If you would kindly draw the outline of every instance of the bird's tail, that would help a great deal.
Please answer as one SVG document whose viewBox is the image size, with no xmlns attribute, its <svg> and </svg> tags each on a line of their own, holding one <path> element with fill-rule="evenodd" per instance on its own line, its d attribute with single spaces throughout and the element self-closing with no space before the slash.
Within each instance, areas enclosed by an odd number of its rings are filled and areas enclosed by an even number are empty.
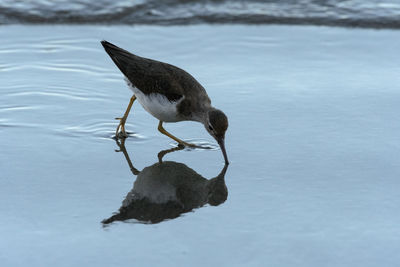
<svg viewBox="0 0 400 267">
<path fill-rule="evenodd" d="M 128 71 L 130 67 L 133 63 L 137 57 L 137 56 L 111 43 L 104 40 L 101 43 L 107 53 L 123 74 L 124 73 L 126 77 L 128 72 Z"/>
</svg>

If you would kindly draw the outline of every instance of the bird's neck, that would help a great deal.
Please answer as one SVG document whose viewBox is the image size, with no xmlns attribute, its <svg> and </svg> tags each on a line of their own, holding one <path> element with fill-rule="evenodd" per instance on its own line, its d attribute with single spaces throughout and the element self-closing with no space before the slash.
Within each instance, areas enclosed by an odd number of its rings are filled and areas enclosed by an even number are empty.
<svg viewBox="0 0 400 267">
<path fill-rule="evenodd" d="M 203 112 L 199 113 L 199 114 L 195 120 L 202 123 L 202 124 L 207 125 L 208 125 L 208 115 L 210 111 L 215 110 L 215 108 L 211 106 L 207 106 L 206 108 L 205 106 Z"/>
</svg>

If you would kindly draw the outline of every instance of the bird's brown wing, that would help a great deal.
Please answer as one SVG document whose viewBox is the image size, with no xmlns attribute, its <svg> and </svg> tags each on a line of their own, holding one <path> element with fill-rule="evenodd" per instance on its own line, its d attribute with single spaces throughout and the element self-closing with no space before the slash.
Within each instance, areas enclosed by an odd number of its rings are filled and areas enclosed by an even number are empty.
<svg viewBox="0 0 400 267">
<path fill-rule="evenodd" d="M 202 90 L 205 92 L 204 88 L 187 72 L 179 68 L 169 64 L 141 57 L 135 55 L 106 41 L 101 41 L 102 44 L 106 51 L 120 70 L 132 84 L 146 95 L 154 93 L 164 94 L 170 101 L 176 101 L 182 98 L 183 95 L 190 95 L 190 91 Z"/>
</svg>

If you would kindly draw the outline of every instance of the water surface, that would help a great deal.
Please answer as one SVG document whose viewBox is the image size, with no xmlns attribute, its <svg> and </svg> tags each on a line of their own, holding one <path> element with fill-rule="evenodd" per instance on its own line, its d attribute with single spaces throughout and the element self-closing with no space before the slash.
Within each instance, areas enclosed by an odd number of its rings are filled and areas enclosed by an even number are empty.
<svg viewBox="0 0 400 267">
<path fill-rule="evenodd" d="M 397 31 L 354 30 L 318 27 L 256 26 L 199 26 L 190 27 L 126 26 L 4 26 L 0 28 L 0 35 L 4 37 L 0 45 L 0 211 L 0 260 L 4 266 L 120 266 L 125 264 L 176 266 L 395 266 L 399 263 L 399 197 L 400 150 L 398 115 L 400 111 L 399 36 Z M 192 198 L 193 208 L 156 224 L 144 223 L 133 218 L 114 222 L 105 227 L 101 222 L 119 210 L 138 178 L 131 169 L 157 168 L 159 152 L 174 147 L 174 143 L 157 131 L 157 121 L 135 103 L 126 128 L 132 133 L 124 144 L 132 165 L 128 164 L 125 154 L 112 138 L 117 124 L 114 118 L 122 115 L 131 95 L 120 74 L 99 43 L 103 38 L 140 55 L 168 62 L 183 68 L 195 76 L 206 88 L 215 106 L 225 111 L 231 123 L 226 138 L 226 146 L 231 163 L 224 176 L 227 198 L 214 207 L 200 194 L 198 203 Z M 224 169 L 223 158 L 220 149 L 206 150 L 181 150 L 166 154 L 163 160 L 190 174 L 204 194 L 209 195 L 204 187 Z M 165 125 L 167 130 L 188 141 L 214 143 L 201 125 L 192 121 Z M 183 203 L 188 200 L 182 192 L 176 199 Z M 134 189 L 141 192 L 148 184 Z M 175 198 L 173 186 L 169 200 Z"/>
</svg>

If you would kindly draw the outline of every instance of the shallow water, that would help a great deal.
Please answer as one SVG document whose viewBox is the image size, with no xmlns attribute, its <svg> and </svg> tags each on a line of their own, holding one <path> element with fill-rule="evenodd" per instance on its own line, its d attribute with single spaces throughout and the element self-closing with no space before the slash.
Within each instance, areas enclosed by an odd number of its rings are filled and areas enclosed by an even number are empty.
<svg viewBox="0 0 400 267">
<path fill-rule="evenodd" d="M 5 26 L 0 28 L 2 39 L 0 46 L 0 209 L 0 260 L 4 266 L 119 266 L 128 264 L 178 266 L 396 266 L 400 260 L 398 253 L 400 237 L 398 208 L 399 204 L 400 149 L 398 115 L 400 111 L 399 36 L 397 31 L 352 30 L 320 27 L 253 26 L 203 26 L 186 27 L 70 26 Z M 169 176 L 164 180 L 143 174 L 135 185 L 137 171 L 158 172 L 158 152 L 174 147 L 174 143 L 157 131 L 157 121 L 135 103 L 126 128 L 132 133 L 122 148 L 112 139 L 117 123 L 113 118 L 122 115 L 131 95 L 120 74 L 99 43 L 103 38 L 140 55 L 168 62 L 183 68 L 195 76 L 206 88 L 215 106 L 225 111 L 230 121 L 226 145 L 231 163 L 218 186 L 218 205 L 212 206 L 207 201 L 211 181 L 224 170 L 221 150 L 182 150 L 165 154 L 164 160 L 190 180 Z M 144 194 L 154 189 L 156 202 L 178 199 L 184 213 L 164 218 L 156 224 L 143 223 L 135 219 L 103 225 L 102 221 L 109 218 L 119 210 L 131 190 Z M 215 144 L 199 123 L 166 124 L 166 129 L 186 140 Z M 139 209 L 136 213 L 148 220 Z M 224 184 L 228 195 L 224 200 Z"/>
</svg>

